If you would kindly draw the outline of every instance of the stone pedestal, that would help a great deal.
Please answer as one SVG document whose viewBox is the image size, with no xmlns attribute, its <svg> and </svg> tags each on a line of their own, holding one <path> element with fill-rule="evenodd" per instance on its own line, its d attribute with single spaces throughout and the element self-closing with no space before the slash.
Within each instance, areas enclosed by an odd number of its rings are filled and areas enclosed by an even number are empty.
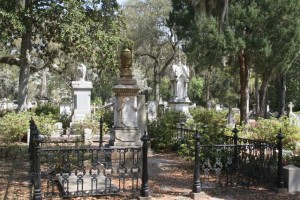
<svg viewBox="0 0 300 200">
<path fill-rule="evenodd" d="M 287 189 L 287 191 L 292 193 L 293 192 L 299 192 L 300 190 L 300 168 L 297 167 L 292 165 L 288 165 L 284 167 L 283 166 L 284 180 L 284 184 Z"/>
<path fill-rule="evenodd" d="M 72 122 L 76 122 L 84 120 L 86 118 L 90 118 L 91 116 L 91 109 L 90 105 L 91 97 L 92 83 L 88 81 L 81 80 L 79 81 L 74 81 L 72 82 L 73 96 L 74 109 L 73 111 Z"/>
<path fill-rule="evenodd" d="M 189 116 L 190 115 L 189 112 L 189 107 L 191 106 L 191 102 L 175 102 L 170 101 L 169 103 L 169 107 L 174 110 L 177 110 L 182 112 Z"/>
<path fill-rule="evenodd" d="M 136 84 L 136 82 L 133 78 L 129 77 L 121 77 L 117 82 L 113 89 L 115 94 L 114 113 L 114 127 L 111 132 L 110 145 L 119 146 L 142 146 L 141 137 L 141 132 L 138 126 L 137 111 L 138 111 L 137 104 L 137 96 L 140 89 Z"/>
</svg>

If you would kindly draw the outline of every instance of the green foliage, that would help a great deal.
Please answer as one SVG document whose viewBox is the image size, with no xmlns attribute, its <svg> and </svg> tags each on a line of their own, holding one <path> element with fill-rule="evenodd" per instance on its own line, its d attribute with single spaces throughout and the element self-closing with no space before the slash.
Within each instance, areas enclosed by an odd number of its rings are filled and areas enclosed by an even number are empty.
<svg viewBox="0 0 300 200">
<path fill-rule="evenodd" d="M 239 134 L 239 137 L 243 137 L 251 139 L 258 140 L 267 141 L 275 143 L 277 142 L 277 138 L 276 137 L 280 130 L 281 130 L 285 137 L 283 140 L 284 149 L 293 150 L 295 149 L 296 143 L 296 142 L 300 142 L 300 128 L 290 123 L 290 119 L 285 116 L 278 119 L 276 118 L 265 119 L 261 118 L 258 119 L 255 125 L 245 128 L 243 133 Z"/>
<path fill-rule="evenodd" d="M 192 110 L 190 110 L 190 112 L 194 120 L 190 122 L 191 125 L 197 128 L 202 137 L 202 141 L 206 144 L 213 143 L 211 144 L 217 143 L 221 140 L 223 135 L 224 135 L 224 129 L 226 125 L 226 112 L 221 112 L 214 110 L 210 109 L 196 108 Z M 204 128 L 204 126 L 207 126 L 204 131 L 203 126 Z M 205 133 L 202 132 L 205 131 Z"/>
<path fill-rule="evenodd" d="M 91 129 L 93 134 L 97 133 L 98 131 L 99 133 L 99 124 L 97 123 L 92 122 L 94 121 L 88 120 L 82 120 L 84 121 L 77 122 L 73 124 L 71 128 L 73 132 L 77 134 L 82 136 L 83 138 L 84 134 L 84 129 L 86 128 Z"/>
<path fill-rule="evenodd" d="M 39 116 L 35 116 L 30 113 L 26 112 L 22 112 L 17 114 L 15 113 L 9 113 L 2 117 L 0 123 L 0 141 L 6 144 L 12 143 L 15 142 L 26 141 L 27 133 L 27 132 L 29 128 L 29 121 L 32 116 L 39 128 L 40 134 L 47 135 L 51 134 L 53 130 L 54 125 L 55 121 L 52 117 L 51 115 L 47 116 L 43 115 Z"/>
<path fill-rule="evenodd" d="M 45 103 L 47 104 L 41 104 L 37 106 L 34 110 L 35 114 L 38 116 L 46 115 L 50 115 L 55 119 L 59 119 L 59 115 L 60 115 L 59 111 L 59 107 L 57 106 L 55 106 L 49 103 Z"/>
<path fill-rule="evenodd" d="M 33 116 L 32 116 L 35 121 L 36 124 L 40 132 L 40 134 L 48 136 L 54 131 L 54 124 L 58 121 L 56 120 L 55 120 L 53 116 L 51 114 L 49 115 Z"/>
<path fill-rule="evenodd" d="M 1 146 L 0 149 L 0 158 L 8 158 L 12 159 L 16 158 L 17 155 L 21 153 L 24 153 L 22 152 L 21 151 L 21 147 L 15 144 L 8 144 L 4 146 Z M 26 150 L 28 149 L 27 147 Z"/>
<path fill-rule="evenodd" d="M 103 121 L 109 129 L 110 128 L 114 125 L 114 115 L 113 111 L 112 111 L 109 109 L 105 109 L 102 115 L 102 116 Z"/>
<path fill-rule="evenodd" d="M 70 124 L 71 120 L 72 120 L 70 115 L 66 113 L 62 113 L 60 116 L 60 119 L 59 120 L 62 124 L 63 129 L 66 130 L 67 127 L 70 127 Z"/>
<path fill-rule="evenodd" d="M 151 147 L 156 151 L 169 151 L 173 149 L 174 147 L 172 140 L 172 134 L 175 132 L 174 129 L 178 124 L 179 122 L 187 120 L 186 119 L 186 117 L 182 112 L 174 110 L 169 110 L 159 116 L 158 120 L 153 122 L 148 125 L 148 129 L 149 137 L 153 139 L 151 144 L 152 146 Z"/>
<path fill-rule="evenodd" d="M 190 82 L 188 90 L 188 95 L 191 101 L 199 104 L 201 101 L 202 94 L 204 85 L 204 80 L 202 79 L 203 78 L 193 77 Z"/>
<path fill-rule="evenodd" d="M 160 96 L 161 96 L 163 101 L 167 101 L 170 100 L 171 96 L 170 88 L 170 84 L 171 84 L 169 79 L 165 77 L 163 78 L 162 79 L 159 86 L 160 88 Z"/>
<path fill-rule="evenodd" d="M 66 1 L 42 0 L 37 1 L 14 1 L 10 3 L 5 2 L 0 4 L 0 29 L 2 30 L 0 34 L 0 50 L 8 54 L 14 49 L 20 52 L 10 57 L 17 60 L 21 57 L 20 62 L 12 63 L 21 67 L 19 85 L 20 89 L 23 93 L 18 96 L 18 101 L 20 110 L 24 110 L 27 94 L 28 80 L 30 76 L 26 59 L 29 53 L 32 63 L 30 72 L 36 72 L 44 68 L 45 63 L 51 72 L 57 72 L 65 80 L 71 81 L 75 79 L 75 65 L 80 62 L 84 63 L 96 73 L 96 81 L 100 80 L 104 83 L 111 82 L 112 75 L 118 74 L 118 59 L 116 59 L 119 45 L 124 38 L 120 31 L 125 28 L 120 10 L 116 0 L 104 1 L 86 1 L 70 0 Z"/>
<path fill-rule="evenodd" d="M 0 122 L 0 133 L 2 142 L 9 144 L 10 143 L 15 142 L 19 142 L 25 136 L 26 136 L 29 125 L 30 116 L 29 113 L 23 113 L 17 114 L 13 113 L 9 113 L 2 117 L 2 118 Z"/>
</svg>

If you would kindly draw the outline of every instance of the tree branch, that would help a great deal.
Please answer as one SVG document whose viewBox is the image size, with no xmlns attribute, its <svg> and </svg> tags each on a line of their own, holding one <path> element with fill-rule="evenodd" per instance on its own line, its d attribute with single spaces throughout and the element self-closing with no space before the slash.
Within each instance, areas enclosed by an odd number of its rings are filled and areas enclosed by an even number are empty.
<svg viewBox="0 0 300 200">
<path fill-rule="evenodd" d="M 20 60 L 14 57 L 10 56 L 5 56 L 0 58 L 0 63 L 8 64 L 9 65 L 13 65 L 20 66 Z"/>
<path fill-rule="evenodd" d="M 174 45 L 172 45 L 173 51 L 173 53 L 166 62 L 160 71 L 158 75 L 160 76 L 158 77 L 162 77 L 164 73 L 167 68 L 171 63 L 174 59 L 177 51 L 176 52 L 177 45 L 178 45 L 180 41 L 176 41 Z"/>
<path fill-rule="evenodd" d="M 147 56 L 154 60 L 158 59 L 157 58 L 157 57 L 148 53 L 134 53 L 135 56 Z"/>
</svg>

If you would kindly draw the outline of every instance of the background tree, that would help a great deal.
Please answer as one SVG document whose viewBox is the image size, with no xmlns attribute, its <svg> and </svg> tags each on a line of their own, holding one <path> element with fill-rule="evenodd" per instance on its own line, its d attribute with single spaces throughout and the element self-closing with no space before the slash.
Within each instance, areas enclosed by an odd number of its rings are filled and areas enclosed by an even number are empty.
<svg viewBox="0 0 300 200">
<path fill-rule="evenodd" d="M 187 47 L 185 48 L 187 55 L 191 55 L 188 60 L 192 62 L 199 71 L 205 71 L 209 72 L 205 77 L 214 78 L 210 74 L 216 75 L 215 71 L 224 57 L 227 62 L 228 66 L 239 67 L 240 85 L 240 119 L 241 123 L 247 123 L 248 117 L 250 68 L 253 68 L 256 73 L 256 86 L 260 83 L 259 94 L 256 98 L 259 106 L 259 115 L 264 117 L 266 108 L 266 93 L 269 81 L 276 71 L 291 66 L 291 62 L 299 50 L 299 1 L 276 0 L 276 2 L 268 0 L 258 1 L 241 1 L 237 0 L 233 1 L 206 1 L 172 0 L 173 10 L 171 13 L 170 19 L 180 37 L 187 40 Z M 211 91 L 208 87 L 212 86 L 210 81 L 205 84 L 206 101 L 210 99 L 208 91 Z"/>
<path fill-rule="evenodd" d="M 174 60 L 176 56 L 177 48 L 179 41 L 175 36 L 172 27 L 167 27 L 166 20 L 171 9 L 171 5 L 170 1 L 162 0 L 148 0 L 144 1 L 138 0 L 129 1 L 125 4 L 124 9 L 125 20 L 128 27 L 126 34 L 130 40 L 134 42 L 134 48 L 135 60 L 138 66 L 143 68 L 145 73 L 145 77 L 149 77 L 151 81 L 150 85 L 153 89 L 152 93 L 154 101 L 158 102 L 160 97 L 160 89 L 159 87 L 161 79 L 164 76 L 167 69 Z"/>
<path fill-rule="evenodd" d="M 18 65 L 20 69 L 18 97 L 18 110 L 22 110 L 26 109 L 26 105 L 30 72 L 35 72 L 47 67 L 51 72 L 55 71 L 62 75 L 66 71 L 80 62 L 85 63 L 92 68 L 101 70 L 95 70 L 101 78 L 109 76 L 103 76 L 102 72 L 107 71 L 115 75 L 117 67 L 116 51 L 121 40 L 120 33 L 123 26 L 118 4 L 115 0 L 111 1 L 84 1 L 70 0 L 63 3 L 55 0 L 42 0 L 38 1 L 34 0 L 27 0 L 1 4 L 0 6 L 1 14 L 7 17 L 1 19 L 0 25 L 4 26 L 7 24 L 11 25 L 12 29 L 1 29 L 6 31 L 0 39 L 3 47 L 6 42 L 21 38 L 20 53 L 13 56 L 8 56 L 0 58 L 0 62 L 12 65 Z M 11 49 L 1 49 L 9 54 Z M 70 82 L 74 77 L 69 77 Z M 8 22 L 3 20 L 9 20 Z"/>
</svg>

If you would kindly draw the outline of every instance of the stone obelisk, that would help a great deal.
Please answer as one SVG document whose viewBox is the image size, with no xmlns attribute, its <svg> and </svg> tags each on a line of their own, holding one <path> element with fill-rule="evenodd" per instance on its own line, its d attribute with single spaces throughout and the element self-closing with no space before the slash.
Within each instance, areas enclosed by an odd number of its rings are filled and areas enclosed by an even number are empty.
<svg viewBox="0 0 300 200">
<path fill-rule="evenodd" d="M 110 145 L 115 146 L 142 146 L 141 137 L 141 132 L 138 127 L 137 112 L 137 100 L 138 92 L 140 89 L 137 84 L 137 81 L 133 78 L 132 71 L 132 51 L 130 47 L 125 44 L 122 51 L 121 56 L 120 77 L 113 88 L 115 94 L 114 111 L 114 126 L 111 132 L 110 139 Z"/>
</svg>

